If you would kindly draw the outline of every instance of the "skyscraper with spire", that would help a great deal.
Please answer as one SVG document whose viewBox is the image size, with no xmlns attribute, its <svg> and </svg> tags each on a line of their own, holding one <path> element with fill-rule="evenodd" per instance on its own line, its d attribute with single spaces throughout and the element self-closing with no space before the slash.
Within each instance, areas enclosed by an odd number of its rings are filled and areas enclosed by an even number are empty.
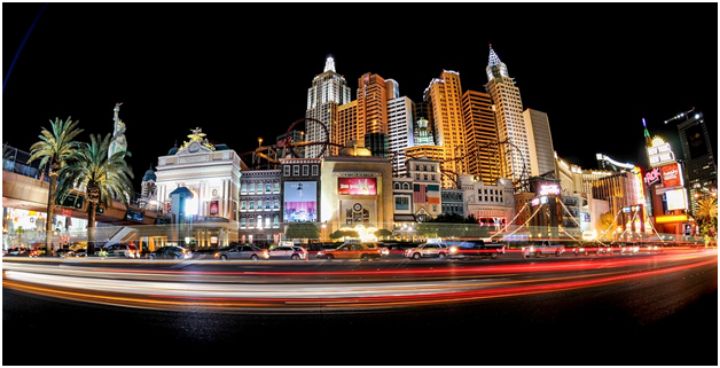
<svg viewBox="0 0 720 368">
<path fill-rule="evenodd" d="M 344 77 L 336 72 L 334 58 L 328 55 L 325 65 L 323 73 L 319 74 L 313 79 L 312 86 L 308 89 L 306 117 L 315 119 L 323 123 L 327 129 L 328 134 L 332 134 L 335 122 L 336 111 L 338 106 L 345 104 L 351 101 L 351 91 Z M 306 122 L 305 140 L 315 142 L 330 141 L 334 141 L 334 137 L 326 137 L 323 129 L 316 123 L 310 122 Z M 305 157 L 312 158 L 318 157 L 322 148 L 320 145 L 306 147 L 305 152 Z M 330 150 L 326 150 L 324 155 L 327 156 Z"/>
<path fill-rule="evenodd" d="M 488 81 L 485 86 L 493 101 L 493 107 L 498 130 L 498 138 L 500 142 L 506 141 L 510 144 L 500 144 L 501 166 L 501 175 L 514 180 L 526 179 L 531 171 L 530 151 L 529 142 L 533 132 L 528 130 L 523 114 L 523 107 L 519 89 L 516 85 L 514 79 L 510 77 L 507 66 L 503 63 L 490 44 L 488 64 L 486 70 Z"/>
</svg>

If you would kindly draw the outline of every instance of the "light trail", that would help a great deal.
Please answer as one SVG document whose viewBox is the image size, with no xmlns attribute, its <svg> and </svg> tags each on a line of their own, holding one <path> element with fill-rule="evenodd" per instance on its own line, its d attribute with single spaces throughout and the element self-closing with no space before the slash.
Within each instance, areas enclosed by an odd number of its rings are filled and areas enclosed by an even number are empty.
<svg viewBox="0 0 720 368">
<path fill-rule="evenodd" d="M 194 271 L 119 269 L 96 267 L 63 267 L 13 262 L 4 264 L 4 287 L 28 293 L 70 300 L 128 307 L 167 310 L 202 310 L 228 312 L 278 312 L 351 311 L 384 308 L 394 308 L 465 302 L 491 298 L 514 297 L 587 288 L 674 273 L 717 264 L 717 251 L 710 251 L 681 253 L 626 259 L 602 259 L 561 262 L 530 263 L 433 269 L 324 271 L 270 271 L 256 272 L 234 271 Z M 315 280 L 292 284 L 276 278 L 271 283 L 241 282 L 248 276 L 322 276 Z M 349 275 L 361 276 L 353 282 L 336 282 L 335 277 L 345 277 Z M 414 277 L 407 280 L 381 278 L 398 273 Z M 218 276 L 231 277 L 220 282 L 204 278 Z M 373 280 L 362 279 L 368 275 L 381 277 Z M 457 274 L 475 278 L 456 279 Z M 448 279 L 437 279 L 438 272 Z"/>
</svg>

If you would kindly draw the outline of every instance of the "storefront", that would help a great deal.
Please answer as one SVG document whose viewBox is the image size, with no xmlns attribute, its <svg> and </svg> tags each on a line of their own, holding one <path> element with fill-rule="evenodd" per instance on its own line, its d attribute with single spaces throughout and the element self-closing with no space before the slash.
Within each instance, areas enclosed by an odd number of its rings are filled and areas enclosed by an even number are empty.
<svg viewBox="0 0 720 368">
<path fill-rule="evenodd" d="M 4 207 L 3 210 L 3 249 L 6 249 L 17 246 L 29 246 L 35 243 L 45 243 L 45 238 L 46 216 L 45 212 L 34 211 Z M 54 242 L 60 243 L 85 240 L 88 220 L 69 216 L 71 211 L 67 210 L 59 209 L 57 214 L 54 216 L 53 227 Z"/>
</svg>

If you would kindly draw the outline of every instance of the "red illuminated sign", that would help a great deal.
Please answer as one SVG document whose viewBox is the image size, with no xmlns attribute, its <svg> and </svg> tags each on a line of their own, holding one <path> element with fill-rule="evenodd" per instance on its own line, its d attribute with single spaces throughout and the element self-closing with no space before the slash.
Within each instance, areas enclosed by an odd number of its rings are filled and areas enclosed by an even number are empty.
<svg viewBox="0 0 720 368">
<path fill-rule="evenodd" d="M 338 178 L 338 195 L 377 195 L 377 185 L 376 178 Z"/>
<path fill-rule="evenodd" d="M 681 172 L 677 163 L 666 165 L 660 167 L 662 173 L 663 187 L 666 188 L 678 187 L 682 186 Z"/>
</svg>

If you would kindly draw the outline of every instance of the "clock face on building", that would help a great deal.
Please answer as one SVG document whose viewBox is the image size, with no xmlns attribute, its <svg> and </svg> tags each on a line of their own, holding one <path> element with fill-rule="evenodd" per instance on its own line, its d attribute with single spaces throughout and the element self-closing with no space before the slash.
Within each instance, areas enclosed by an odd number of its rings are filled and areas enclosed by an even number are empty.
<svg viewBox="0 0 720 368">
<path fill-rule="evenodd" d="M 194 142 L 188 147 L 188 151 L 191 153 L 194 153 L 199 151 L 200 147 L 198 143 Z"/>
<path fill-rule="evenodd" d="M 212 195 L 213 197 L 217 197 L 218 196 L 218 192 L 217 189 L 213 189 L 212 191 Z"/>
</svg>

